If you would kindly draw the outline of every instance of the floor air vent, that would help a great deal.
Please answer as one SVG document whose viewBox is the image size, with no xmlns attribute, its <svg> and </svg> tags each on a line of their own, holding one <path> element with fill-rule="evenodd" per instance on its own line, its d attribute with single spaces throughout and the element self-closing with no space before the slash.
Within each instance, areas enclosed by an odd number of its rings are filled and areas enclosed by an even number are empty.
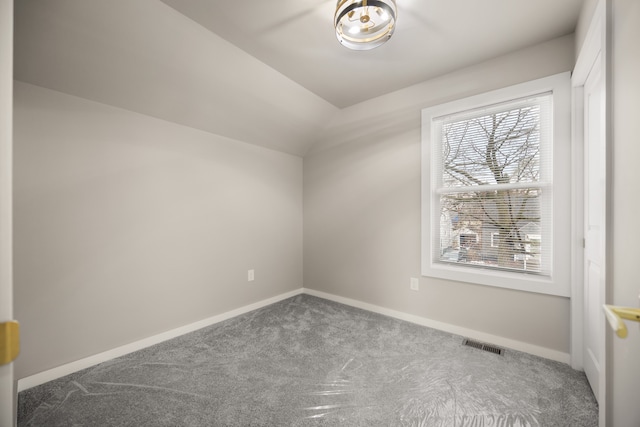
<svg viewBox="0 0 640 427">
<path fill-rule="evenodd" d="M 492 345 L 479 342 L 468 339 L 464 339 L 463 344 L 465 346 L 473 347 L 474 348 L 492 353 L 499 355 L 503 355 L 504 349 Z"/>
</svg>

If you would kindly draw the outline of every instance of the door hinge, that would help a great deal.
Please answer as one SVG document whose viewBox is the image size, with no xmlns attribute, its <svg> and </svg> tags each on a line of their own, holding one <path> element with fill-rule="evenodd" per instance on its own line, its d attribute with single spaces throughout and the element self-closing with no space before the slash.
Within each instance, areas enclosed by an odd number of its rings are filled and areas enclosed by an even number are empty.
<svg viewBox="0 0 640 427">
<path fill-rule="evenodd" d="M 20 342 L 19 323 L 16 321 L 7 321 L 9 322 L 0 323 L 0 365 L 4 365 L 10 363 L 16 359 L 20 350 Z"/>
</svg>

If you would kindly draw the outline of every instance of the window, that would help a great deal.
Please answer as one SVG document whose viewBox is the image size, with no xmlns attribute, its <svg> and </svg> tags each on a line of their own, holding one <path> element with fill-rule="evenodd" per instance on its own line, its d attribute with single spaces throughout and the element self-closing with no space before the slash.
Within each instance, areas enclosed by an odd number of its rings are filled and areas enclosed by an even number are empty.
<svg viewBox="0 0 640 427">
<path fill-rule="evenodd" d="M 423 110 L 423 275 L 560 295 L 569 295 L 569 269 L 560 264 L 569 265 L 570 171 L 570 127 L 569 78 L 566 73 Z"/>
<path fill-rule="evenodd" d="M 501 233 L 496 232 L 492 232 L 491 235 L 491 247 L 494 248 L 498 248 L 499 242 L 498 244 L 499 238 L 499 234 Z"/>
</svg>

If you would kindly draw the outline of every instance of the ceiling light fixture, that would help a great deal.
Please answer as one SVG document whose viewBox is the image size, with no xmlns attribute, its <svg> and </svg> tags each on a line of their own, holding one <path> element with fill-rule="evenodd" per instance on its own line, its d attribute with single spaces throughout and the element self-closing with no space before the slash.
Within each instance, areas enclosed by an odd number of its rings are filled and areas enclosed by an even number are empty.
<svg viewBox="0 0 640 427">
<path fill-rule="evenodd" d="M 384 44 L 392 35 L 395 28 L 397 12 L 395 0 L 338 0 L 334 17 L 334 24 L 337 37 L 341 44 L 353 50 L 369 50 Z"/>
</svg>

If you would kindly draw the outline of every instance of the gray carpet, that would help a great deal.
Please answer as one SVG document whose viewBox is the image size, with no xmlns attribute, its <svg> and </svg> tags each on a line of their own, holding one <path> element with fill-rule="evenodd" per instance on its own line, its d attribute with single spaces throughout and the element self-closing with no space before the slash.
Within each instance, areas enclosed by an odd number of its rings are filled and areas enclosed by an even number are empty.
<svg viewBox="0 0 640 427">
<path fill-rule="evenodd" d="M 535 426 L 597 426 L 597 405 L 583 374 L 566 365 L 510 350 L 502 356 L 462 345 L 462 337 L 442 332 L 306 295 L 300 295 L 275 304 L 25 391 L 19 394 L 19 426 L 430 426 L 516 427 Z"/>
</svg>

